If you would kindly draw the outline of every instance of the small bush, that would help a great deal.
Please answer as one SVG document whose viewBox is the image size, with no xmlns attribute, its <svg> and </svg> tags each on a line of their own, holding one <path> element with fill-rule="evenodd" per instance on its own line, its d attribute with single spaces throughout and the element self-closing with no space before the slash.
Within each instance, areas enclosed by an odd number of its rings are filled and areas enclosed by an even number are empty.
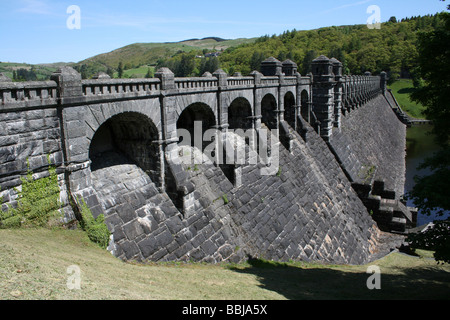
<svg viewBox="0 0 450 320">
<path fill-rule="evenodd" d="M 27 176 L 22 179 L 22 187 L 20 191 L 16 189 L 18 196 L 16 209 L 9 206 L 7 211 L 4 212 L 0 210 L 0 228 L 38 227 L 43 227 L 51 225 L 53 219 L 57 219 L 61 217 L 59 197 L 60 191 L 55 167 L 49 166 L 49 176 L 44 178 L 34 180 L 32 176 L 33 172 L 29 170 Z"/>
<path fill-rule="evenodd" d="M 229 202 L 228 198 L 226 194 L 225 193 L 222 197 L 222 198 L 224 202 L 224 204 L 228 204 Z"/>
<path fill-rule="evenodd" d="M 104 249 L 106 249 L 109 243 L 110 237 L 110 232 L 107 227 L 105 223 L 103 214 L 99 215 L 95 220 L 91 211 L 82 197 L 79 202 L 81 207 L 81 214 L 82 220 L 80 224 L 83 229 L 87 234 L 90 240 L 97 244 Z"/>
</svg>

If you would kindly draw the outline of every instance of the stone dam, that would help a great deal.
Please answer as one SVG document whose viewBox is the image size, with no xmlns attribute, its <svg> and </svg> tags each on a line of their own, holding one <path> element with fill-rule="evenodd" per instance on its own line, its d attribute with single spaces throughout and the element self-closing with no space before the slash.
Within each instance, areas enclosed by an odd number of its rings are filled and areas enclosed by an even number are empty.
<svg viewBox="0 0 450 320">
<path fill-rule="evenodd" d="M 297 260 L 350 264 L 364 264 L 387 253 L 402 241 L 401 235 L 415 225 L 417 212 L 405 206 L 402 198 L 405 181 L 406 126 L 396 112 L 394 98 L 386 87 L 386 72 L 374 77 L 368 72 L 362 76 L 343 76 L 340 61 L 321 56 L 312 62 L 312 73 L 305 76 L 299 74 L 295 63 L 289 60 L 281 62 L 271 57 L 261 63 L 261 72 L 254 71 L 250 76 L 228 75 L 221 70 L 194 78 L 178 78 L 167 68 L 160 68 L 153 79 L 111 79 L 103 73 L 86 81 L 73 69 L 64 66 L 53 74 L 50 81 L 13 83 L 7 77 L 0 77 L 0 196 L 3 200 L 2 209 L 17 205 L 17 192 L 28 169 L 33 170 L 35 180 L 49 176 L 49 166 L 56 166 L 64 224 L 79 219 L 80 203 L 84 201 L 96 217 L 102 213 L 111 235 L 108 250 L 119 259 L 143 261 L 168 261 L 239 262 L 251 257 L 280 261 Z M 244 161 L 238 161 L 232 151 L 239 147 Z M 204 138 L 190 140 L 190 134 Z M 191 161 L 177 161 L 186 156 Z"/>
</svg>

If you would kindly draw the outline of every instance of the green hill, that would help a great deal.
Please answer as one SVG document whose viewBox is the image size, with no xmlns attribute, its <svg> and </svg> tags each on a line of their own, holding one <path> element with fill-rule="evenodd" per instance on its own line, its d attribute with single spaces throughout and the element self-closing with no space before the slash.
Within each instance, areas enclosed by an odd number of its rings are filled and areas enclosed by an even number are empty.
<svg viewBox="0 0 450 320">
<path fill-rule="evenodd" d="M 147 72 L 147 66 L 156 66 L 158 61 L 170 58 L 178 53 L 187 53 L 194 52 L 200 54 L 207 52 L 222 51 L 232 47 L 254 42 L 257 38 L 249 39 L 240 39 L 226 40 L 212 37 L 201 39 L 192 39 L 179 42 L 169 43 L 136 43 L 115 50 L 111 52 L 98 55 L 79 62 L 74 66 L 81 72 L 81 68 L 85 68 L 87 77 L 99 71 L 107 72 L 108 68 L 110 68 L 117 72 L 118 65 L 122 62 L 124 70 L 137 69 L 144 68 L 133 73 L 133 72 L 124 73 L 125 76 L 137 76 L 144 77 Z"/>
<path fill-rule="evenodd" d="M 363 74 L 366 70 L 376 74 L 382 71 L 388 71 L 391 84 L 398 78 L 410 78 L 414 73 L 418 58 L 417 43 L 418 35 L 422 32 L 428 32 L 443 23 L 440 14 L 394 20 L 382 24 L 380 29 L 370 29 L 365 25 L 335 26 L 303 31 L 286 31 L 279 35 L 267 35 L 257 38 L 228 40 L 212 37 L 169 43 L 136 43 L 71 64 L 86 79 L 101 71 L 106 72 L 114 77 L 118 77 L 118 66 L 122 63 L 122 78 L 144 78 L 150 67 L 150 73 L 161 67 L 168 67 L 178 76 L 200 76 L 206 71 L 212 72 L 220 68 L 231 74 L 238 72 L 247 75 L 254 70 L 259 70 L 261 61 L 271 56 L 281 61 L 291 59 L 297 63 L 301 74 L 307 74 L 312 60 L 321 54 L 339 59 L 344 65 L 344 73 L 349 74 Z M 43 79 L 51 73 L 52 66 L 39 66 L 42 75 L 37 78 Z M 12 75 L 12 67 L 0 64 L 0 72 L 6 72 L 7 77 Z M 199 56 L 220 51 L 219 55 L 200 60 Z"/>
<path fill-rule="evenodd" d="M 153 74 L 158 61 L 168 59 L 177 54 L 183 52 L 187 53 L 194 52 L 201 55 L 205 52 L 220 52 L 232 47 L 254 42 L 257 38 L 253 38 L 247 39 L 243 38 L 228 40 L 215 37 L 208 37 L 201 39 L 190 39 L 179 42 L 167 43 L 137 43 L 126 46 L 107 53 L 100 54 L 86 59 L 76 63 L 66 63 L 38 64 L 34 65 L 25 63 L 5 62 L 0 62 L 0 71 L 13 80 L 13 72 L 22 69 L 35 72 L 36 77 L 21 80 L 48 80 L 52 72 L 56 71 L 59 66 L 68 65 L 73 67 L 83 74 L 84 77 L 88 78 L 100 71 L 107 72 L 109 68 L 111 76 L 118 77 L 117 69 L 120 62 L 122 62 L 124 69 L 123 77 L 128 78 L 141 78 L 146 76 L 149 67 Z"/>
</svg>

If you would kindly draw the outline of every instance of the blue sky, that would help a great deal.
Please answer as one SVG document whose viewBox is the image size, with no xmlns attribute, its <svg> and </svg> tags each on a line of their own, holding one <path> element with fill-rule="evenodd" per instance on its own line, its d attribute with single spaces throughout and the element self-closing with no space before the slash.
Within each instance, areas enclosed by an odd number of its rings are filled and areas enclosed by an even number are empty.
<svg viewBox="0 0 450 320">
<path fill-rule="evenodd" d="M 371 5 L 378 5 L 381 11 L 381 21 L 386 21 L 392 16 L 399 18 L 437 13 L 446 10 L 446 3 L 436 0 L 317 0 L 313 1 L 289 0 L 210 0 L 206 1 L 194 0 L 138 0 L 134 1 L 50 0 L 0 0 L 0 61 L 35 63 L 68 62 L 77 62 L 89 57 L 137 42 L 173 42 L 187 39 L 214 36 L 230 39 L 256 37 L 268 34 L 279 34 L 286 30 L 308 30 L 326 26 L 352 24 L 365 24 L 370 15 L 366 9 Z M 77 5 L 81 11 L 81 29 L 68 29 L 66 22 L 70 16 L 66 9 L 71 5 Z"/>
</svg>

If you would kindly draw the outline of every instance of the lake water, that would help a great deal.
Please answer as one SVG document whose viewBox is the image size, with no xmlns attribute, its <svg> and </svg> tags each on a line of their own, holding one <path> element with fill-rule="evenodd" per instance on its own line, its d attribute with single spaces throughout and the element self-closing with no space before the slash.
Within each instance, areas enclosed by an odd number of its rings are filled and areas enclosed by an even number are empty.
<svg viewBox="0 0 450 320">
<path fill-rule="evenodd" d="M 407 129 L 407 145 L 406 168 L 406 174 L 405 193 L 409 192 L 414 186 L 414 176 L 419 175 L 426 175 L 430 173 L 430 170 L 418 170 L 417 167 L 428 157 L 438 150 L 438 147 L 434 141 L 431 132 L 432 126 L 427 124 L 425 125 L 418 125 Z M 424 215 L 419 212 L 417 222 L 418 227 L 438 219 L 442 219 L 446 217 L 436 217 L 435 215 L 429 216 Z M 408 199 L 407 205 L 414 208 L 414 203 Z"/>
</svg>

